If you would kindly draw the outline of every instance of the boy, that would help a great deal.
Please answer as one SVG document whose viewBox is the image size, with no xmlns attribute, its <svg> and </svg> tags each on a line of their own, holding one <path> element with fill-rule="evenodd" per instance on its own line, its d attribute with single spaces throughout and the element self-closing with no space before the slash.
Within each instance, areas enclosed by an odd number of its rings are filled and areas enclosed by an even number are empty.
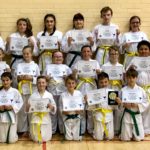
<svg viewBox="0 0 150 150">
<path fill-rule="evenodd" d="M 123 104 L 124 110 L 124 112 L 121 120 L 120 133 L 121 133 L 120 136 L 121 140 L 126 141 L 130 141 L 132 138 L 137 141 L 140 141 L 144 139 L 144 129 L 143 124 L 142 117 L 141 113 L 145 111 L 145 110 L 148 106 L 149 105 L 146 93 L 145 93 L 144 89 L 143 89 L 136 84 L 137 79 L 138 75 L 138 72 L 135 70 L 131 68 L 126 73 L 126 79 L 127 85 L 121 89 L 122 95 L 126 92 L 128 95 L 128 96 L 131 94 L 130 91 L 137 91 L 133 94 L 141 93 L 141 97 L 142 101 L 141 103 L 124 103 L 121 102 L 120 98 L 118 98 L 116 99 L 118 103 L 122 103 Z M 131 96 L 130 96 L 130 100 L 133 100 Z"/>
</svg>

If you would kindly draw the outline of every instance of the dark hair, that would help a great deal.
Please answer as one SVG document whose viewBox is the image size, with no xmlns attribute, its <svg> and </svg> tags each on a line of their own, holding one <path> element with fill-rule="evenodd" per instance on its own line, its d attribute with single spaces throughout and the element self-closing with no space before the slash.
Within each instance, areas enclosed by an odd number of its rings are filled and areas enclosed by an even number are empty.
<svg viewBox="0 0 150 150">
<path fill-rule="evenodd" d="M 7 77 L 11 80 L 12 80 L 12 76 L 10 72 L 4 72 L 1 76 L 1 80 L 3 77 Z"/>
<path fill-rule="evenodd" d="M 70 74 L 70 75 L 66 77 L 65 82 L 65 84 L 68 80 L 72 80 L 76 82 L 77 84 L 77 80 L 76 77 L 72 74 Z"/>
<path fill-rule="evenodd" d="M 98 80 L 102 80 L 106 78 L 109 80 L 109 75 L 107 73 L 103 72 L 102 72 L 98 74 Z"/>
<path fill-rule="evenodd" d="M 92 49 L 90 45 L 85 45 L 81 47 L 81 52 L 82 52 L 84 48 L 90 48 L 91 52 L 92 50 Z"/>
<path fill-rule="evenodd" d="M 132 16 L 129 21 L 129 31 L 131 31 L 131 21 L 136 18 L 138 19 L 140 24 L 141 24 L 141 20 L 139 16 Z M 139 30 L 140 30 L 140 29 L 139 28 Z"/>
<path fill-rule="evenodd" d="M 119 53 L 118 46 L 114 45 L 115 46 L 110 46 L 109 49 L 109 53 L 110 55 L 110 51 L 113 50 Z"/>
<path fill-rule="evenodd" d="M 47 78 L 46 77 L 46 76 L 41 75 L 37 77 L 37 81 L 40 79 L 45 79 L 46 82 L 48 82 Z"/>
<path fill-rule="evenodd" d="M 42 35 L 43 36 L 45 36 L 45 34 L 47 30 L 46 23 L 46 19 L 49 17 L 53 18 L 54 22 L 54 26 L 53 31 L 50 35 L 50 36 L 53 35 L 56 30 L 56 18 L 54 14 L 46 14 L 44 18 L 44 31 Z"/>
<path fill-rule="evenodd" d="M 143 40 L 139 42 L 137 46 L 138 51 L 142 45 L 146 45 L 149 49 L 150 51 L 150 42 L 146 41 L 147 40 Z"/>
<path fill-rule="evenodd" d="M 113 15 L 113 13 L 112 9 L 108 6 L 104 7 L 103 7 L 100 12 L 102 18 L 102 13 L 105 13 L 109 11 L 111 12 L 111 15 Z"/>
<path fill-rule="evenodd" d="M 129 68 L 126 73 L 126 77 L 134 77 L 132 78 L 138 77 L 138 73 L 135 69 L 131 68 Z"/>
<path fill-rule="evenodd" d="M 31 53 L 33 53 L 33 46 L 32 46 L 26 45 L 28 46 L 24 46 L 22 50 L 23 51 L 28 48 L 31 49 Z"/>
<path fill-rule="evenodd" d="M 73 28 L 75 28 L 74 21 L 81 20 L 85 21 L 84 20 L 84 16 L 80 13 L 78 13 L 74 15 L 73 20 Z"/>
<path fill-rule="evenodd" d="M 20 21 L 22 21 L 26 22 L 27 26 L 25 33 L 26 36 L 29 37 L 33 35 L 31 22 L 30 21 L 28 18 L 21 18 L 17 20 L 16 24 L 18 25 Z"/>
</svg>

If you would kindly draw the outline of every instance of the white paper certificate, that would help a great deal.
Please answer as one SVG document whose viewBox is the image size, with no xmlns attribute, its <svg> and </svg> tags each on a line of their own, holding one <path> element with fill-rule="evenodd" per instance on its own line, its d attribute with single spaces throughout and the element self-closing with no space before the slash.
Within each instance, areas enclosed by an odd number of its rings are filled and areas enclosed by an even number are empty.
<svg viewBox="0 0 150 150">
<path fill-rule="evenodd" d="M 13 96 L 14 98 L 14 95 L 10 93 L 8 93 L 6 94 L 0 95 L 0 106 L 3 105 L 12 105 L 12 104 L 14 100 Z"/>
<path fill-rule="evenodd" d="M 32 99 L 30 102 L 30 106 L 29 113 L 36 112 L 48 112 L 51 110 L 47 107 L 49 103 L 49 99 L 45 98 L 38 98 L 36 99 Z"/>
<path fill-rule="evenodd" d="M 11 37 L 10 44 L 10 50 L 13 51 L 21 51 L 22 52 L 23 47 L 28 45 L 28 39 L 26 37 L 20 38 L 15 37 Z"/>
<path fill-rule="evenodd" d="M 122 80 L 123 78 L 123 71 L 124 71 L 122 66 L 104 66 L 103 65 L 102 70 L 108 74 L 109 75 L 109 79 L 112 80 Z"/>
<path fill-rule="evenodd" d="M 62 67 L 62 65 L 51 64 L 47 66 L 47 75 L 51 76 L 52 77 L 63 77 L 64 75 L 68 75 L 67 74 L 66 70 Z"/>
<path fill-rule="evenodd" d="M 132 89 L 134 90 L 130 89 L 132 90 L 124 90 L 122 93 L 122 102 L 125 103 L 142 103 L 143 102 L 143 98 L 142 93 L 140 90 L 136 90 Z"/>
<path fill-rule="evenodd" d="M 23 63 L 20 65 L 18 65 L 17 71 L 17 75 L 35 75 L 35 70 L 33 66 L 28 64 L 29 63 Z"/>
<path fill-rule="evenodd" d="M 134 65 L 135 66 L 137 71 L 150 71 L 150 57 L 134 57 L 130 65 Z"/>
<path fill-rule="evenodd" d="M 116 27 L 114 26 L 100 26 L 98 30 L 98 39 L 116 39 Z"/>
<path fill-rule="evenodd" d="M 106 89 L 102 89 L 104 88 L 100 89 L 94 90 L 88 92 L 87 95 L 88 99 L 87 100 L 89 106 L 102 103 L 106 101 L 107 101 L 107 96 Z"/>
<path fill-rule="evenodd" d="M 84 106 L 82 97 L 76 96 L 69 96 L 67 97 L 63 97 L 62 99 L 63 107 L 63 111 L 73 111 L 84 110 Z"/>
<path fill-rule="evenodd" d="M 144 38 L 139 35 L 139 33 L 127 33 L 126 36 L 126 43 L 137 43 L 144 39 Z"/>
<path fill-rule="evenodd" d="M 58 49 L 58 37 L 56 36 L 41 36 L 40 39 L 40 49 Z"/>
<path fill-rule="evenodd" d="M 89 77 L 96 76 L 96 62 L 94 61 L 80 61 L 79 65 L 77 67 L 78 75 L 81 76 L 88 76 Z"/>
<path fill-rule="evenodd" d="M 6 62 L 5 61 L 1 61 L 0 64 L 0 77 L 5 70 L 6 68 Z"/>
</svg>

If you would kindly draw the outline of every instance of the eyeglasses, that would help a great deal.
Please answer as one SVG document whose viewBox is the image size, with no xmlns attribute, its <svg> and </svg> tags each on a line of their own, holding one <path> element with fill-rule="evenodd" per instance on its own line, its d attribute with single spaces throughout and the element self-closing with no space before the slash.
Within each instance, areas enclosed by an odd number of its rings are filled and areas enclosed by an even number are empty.
<svg viewBox="0 0 150 150">
<path fill-rule="evenodd" d="M 131 22 L 131 24 L 139 24 L 141 22 Z"/>
</svg>

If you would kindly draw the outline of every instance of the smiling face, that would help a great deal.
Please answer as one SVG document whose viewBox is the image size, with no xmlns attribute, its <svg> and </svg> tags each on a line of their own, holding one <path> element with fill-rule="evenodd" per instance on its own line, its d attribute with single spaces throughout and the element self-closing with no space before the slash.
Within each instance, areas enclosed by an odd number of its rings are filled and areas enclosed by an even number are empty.
<svg viewBox="0 0 150 150">
<path fill-rule="evenodd" d="M 11 86 L 12 80 L 8 77 L 2 77 L 2 84 L 4 89 L 9 89 Z"/>
<path fill-rule="evenodd" d="M 47 86 L 47 82 L 45 78 L 39 78 L 37 81 L 37 87 L 39 92 L 44 91 L 45 91 Z"/>
<path fill-rule="evenodd" d="M 74 80 L 68 79 L 66 82 L 66 86 L 68 91 L 73 92 L 76 86 L 76 81 Z"/>
<path fill-rule="evenodd" d="M 136 17 L 130 20 L 130 29 L 132 32 L 136 32 L 140 30 L 140 27 L 141 23 L 139 19 L 139 18 Z"/>
<path fill-rule="evenodd" d="M 141 45 L 139 49 L 138 50 L 139 56 L 142 57 L 148 57 L 150 54 L 150 50 L 148 46 L 146 45 Z"/>
<path fill-rule="evenodd" d="M 115 50 L 111 49 L 109 52 L 109 59 L 112 64 L 116 64 L 118 62 L 119 56 L 119 52 Z"/>
<path fill-rule="evenodd" d="M 109 85 L 109 79 L 107 78 L 102 78 L 104 79 L 99 79 L 98 82 L 98 86 L 101 88 L 107 88 Z"/>
<path fill-rule="evenodd" d="M 84 25 L 84 20 L 82 19 L 78 19 L 73 21 L 74 27 L 76 29 L 80 29 L 78 30 L 83 29 Z"/>
<path fill-rule="evenodd" d="M 23 57 L 26 62 L 28 62 L 32 61 L 32 49 L 30 48 L 25 48 L 23 51 Z"/>
<path fill-rule="evenodd" d="M 63 58 L 63 54 L 60 52 L 54 52 L 52 59 L 52 62 L 55 64 L 62 64 L 64 59 Z"/>
<path fill-rule="evenodd" d="M 81 52 L 82 58 L 84 60 L 90 60 L 92 56 L 92 52 L 90 48 L 91 47 L 84 47 Z"/>
</svg>

